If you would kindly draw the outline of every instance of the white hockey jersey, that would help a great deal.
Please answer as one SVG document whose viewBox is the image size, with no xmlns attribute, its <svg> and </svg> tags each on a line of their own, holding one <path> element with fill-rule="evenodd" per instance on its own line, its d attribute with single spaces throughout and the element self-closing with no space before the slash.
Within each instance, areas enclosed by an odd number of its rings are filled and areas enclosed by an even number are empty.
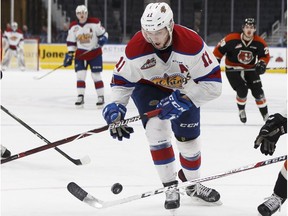
<svg viewBox="0 0 288 216">
<path fill-rule="evenodd" d="M 153 46 L 145 40 L 141 32 L 136 33 L 127 45 L 124 57 L 121 58 L 114 69 L 112 83 L 112 102 L 120 103 L 126 106 L 134 88 L 135 83 L 150 83 L 167 89 L 174 90 L 179 89 L 181 93 L 187 95 L 197 108 L 207 102 L 216 98 L 221 94 L 222 87 L 221 72 L 218 61 L 198 34 L 192 30 L 176 24 L 173 31 L 173 38 L 172 51 L 166 63 L 157 55 Z"/>
<path fill-rule="evenodd" d="M 84 55 L 79 57 L 79 59 L 85 60 L 89 60 L 98 56 L 102 54 L 102 51 L 101 46 L 98 45 L 98 37 L 102 36 L 103 35 L 107 37 L 108 39 L 108 34 L 105 29 L 101 24 L 100 20 L 96 18 L 88 18 L 86 22 L 82 24 L 76 21 L 71 22 L 68 33 L 67 40 L 67 44 L 68 52 L 75 52 L 76 50 L 76 58 L 83 53 L 89 51 L 88 53 Z"/>
<path fill-rule="evenodd" d="M 13 50 L 22 49 L 23 49 L 24 41 L 23 32 L 22 34 L 21 30 L 14 31 L 11 29 L 7 30 L 6 30 L 3 35 L 4 43 L 8 44 L 7 45 L 7 48 L 5 45 L 5 49 L 6 47 L 7 49 L 9 44 L 9 48 Z"/>
</svg>

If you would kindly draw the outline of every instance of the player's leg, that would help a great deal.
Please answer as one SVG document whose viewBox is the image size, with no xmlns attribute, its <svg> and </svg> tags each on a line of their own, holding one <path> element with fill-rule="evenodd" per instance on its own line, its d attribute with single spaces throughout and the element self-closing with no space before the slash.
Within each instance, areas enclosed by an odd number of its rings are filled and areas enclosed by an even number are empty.
<svg viewBox="0 0 288 216">
<path fill-rule="evenodd" d="M 248 74 L 247 72 L 247 82 L 248 86 L 251 90 L 251 92 L 253 96 L 255 99 L 256 104 L 261 114 L 264 121 L 266 121 L 269 116 L 268 111 L 268 106 L 267 104 L 265 95 L 262 87 L 262 83 L 259 75 L 255 73 L 252 73 Z"/>
<path fill-rule="evenodd" d="M 13 50 L 12 50 L 8 48 L 9 49 L 6 49 L 2 63 L 2 70 L 5 71 L 9 66 L 12 56 L 12 54 Z"/>
<path fill-rule="evenodd" d="M 185 112 L 178 118 L 172 121 L 172 130 L 173 130 L 179 152 L 180 163 L 182 168 L 179 172 L 178 177 L 183 181 L 191 180 L 196 179 L 200 177 L 201 159 L 201 154 L 200 131 L 200 109 L 195 107 Z M 187 186 L 186 191 L 187 195 L 191 197 L 194 202 L 207 205 L 218 205 L 222 204 L 220 200 L 220 195 L 215 189 L 209 188 L 199 183 L 196 184 L 188 187 Z"/>
<path fill-rule="evenodd" d="M 236 101 L 239 112 L 239 117 L 241 122 L 246 123 L 247 119 L 245 109 L 247 98 L 248 93 L 248 89 L 247 84 L 244 78 L 244 72 L 239 72 L 226 72 L 226 75 L 229 82 L 234 91 L 236 91 Z"/>
<path fill-rule="evenodd" d="M 175 158 L 173 148 L 171 141 L 171 124 L 169 120 L 161 120 L 157 117 L 146 120 L 142 120 L 143 125 L 146 130 L 146 136 L 148 141 L 153 162 L 160 178 L 160 179 L 164 186 L 168 186 L 173 185 L 178 183 L 177 178 L 177 172 Z M 156 109 L 156 106 L 161 99 L 170 95 L 171 93 L 170 91 L 164 92 L 153 86 L 144 85 L 138 84 L 133 92 L 132 97 L 137 108 L 140 114 Z M 180 205 L 180 197 L 178 188 L 174 188 L 165 192 L 166 198 L 164 205 L 165 209 L 177 209 Z"/>
<path fill-rule="evenodd" d="M 25 62 L 24 53 L 23 49 L 20 49 L 20 47 L 17 51 L 17 56 L 18 66 L 22 72 L 23 71 L 25 70 Z"/>
<path fill-rule="evenodd" d="M 85 83 L 87 71 L 87 63 L 85 60 L 81 60 L 75 59 L 75 69 L 77 80 L 76 86 L 77 88 L 77 101 L 75 102 L 75 106 L 78 108 L 82 108 L 84 104 L 84 98 L 86 86 L 86 81 Z"/>
<path fill-rule="evenodd" d="M 279 174 L 275 185 L 273 193 L 265 202 L 258 206 L 258 210 L 261 215 L 265 216 L 274 214 L 278 209 L 280 210 L 281 205 L 286 201 L 287 197 L 287 161 L 285 161 L 284 165 L 281 170 Z"/>
<path fill-rule="evenodd" d="M 99 56 L 89 61 L 91 72 L 92 79 L 94 83 L 95 89 L 97 93 L 98 97 L 98 102 L 97 100 L 96 106 L 100 108 L 104 105 L 105 101 L 104 100 L 104 83 L 102 79 L 101 73 L 103 70 L 103 68 L 102 55 Z"/>
</svg>

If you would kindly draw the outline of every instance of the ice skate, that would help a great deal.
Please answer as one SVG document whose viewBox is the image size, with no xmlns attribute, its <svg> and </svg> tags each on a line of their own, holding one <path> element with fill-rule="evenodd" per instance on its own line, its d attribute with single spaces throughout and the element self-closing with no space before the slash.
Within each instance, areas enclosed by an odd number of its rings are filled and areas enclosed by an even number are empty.
<svg viewBox="0 0 288 216">
<path fill-rule="evenodd" d="M 247 119 L 246 117 L 246 113 L 244 109 L 243 110 L 239 110 L 239 114 L 240 120 L 242 123 L 246 123 Z"/>
<path fill-rule="evenodd" d="M 5 147 L 1 145 L 1 158 L 7 158 L 11 156 L 11 152 Z"/>
<path fill-rule="evenodd" d="M 264 121 L 266 122 L 269 117 L 269 114 L 267 113 L 264 115 L 262 115 Z"/>
<path fill-rule="evenodd" d="M 270 197 L 266 198 L 267 200 L 265 202 L 258 206 L 258 212 L 263 216 L 270 216 L 276 212 L 279 208 L 279 212 L 281 208 L 281 205 L 286 201 L 275 194 L 273 193 Z"/>
<path fill-rule="evenodd" d="M 186 194 L 191 197 L 193 201 L 197 204 L 211 206 L 222 205 L 222 203 L 220 200 L 220 194 L 215 190 L 211 188 L 209 188 L 199 183 L 197 183 L 197 184 L 189 186 L 186 189 Z"/>
<path fill-rule="evenodd" d="M 180 207 L 180 198 L 179 189 L 174 187 L 172 188 L 170 188 L 165 192 L 166 198 L 164 205 L 165 209 L 170 210 L 174 210 Z M 178 182 L 179 181 L 175 181 L 171 182 L 162 184 L 165 186 L 163 187 L 165 187 L 177 184 Z M 174 214 L 176 212 L 171 211 L 171 213 L 173 213 Z"/>
<path fill-rule="evenodd" d="M 98 96 L 98 102 L 96 104 L 97 107 L 99 108 L 103 107 L 104 103 L 105 103 L 104 98 L 104 96 Z"/>
<path fill-rule="evenodd" d="M 84 95 L 78 95 L 77 101 L 75 103 L 76 108 L 83 108 L 84 104 Z"/>
<path fill-rule="evenodd" d="M 25 67 L 21 66 L 20 69 L 21 71 L 25 71 Z"/>
</svg>

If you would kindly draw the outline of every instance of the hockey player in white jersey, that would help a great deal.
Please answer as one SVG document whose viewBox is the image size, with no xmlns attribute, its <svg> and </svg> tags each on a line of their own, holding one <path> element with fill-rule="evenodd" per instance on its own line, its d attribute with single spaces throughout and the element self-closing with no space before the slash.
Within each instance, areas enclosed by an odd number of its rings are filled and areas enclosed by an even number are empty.
<svg viewBox="0 0 288 216">
<path fill-rule="evenodd" d="M 86 80 L 87 69 L 90 65 L 91 74 L 98 97 L 98 102 L 95 104 L 100 107 L 104 104 L 104 84 L 102 80 L 101 73 L 103 69 L 102 52 L 102 46 L 107 42 L 108 38 L 108 34 L 98 18 L 88 18 L 88 11 L 85 5 L 79 5 L 76 9 L 76 15 L 79 21 L 74 21 L 70 23 L 67 39 L 67 44 L 68 52 L 65 57 L 63 65 L 66 67 L 72 64 L 73 58 L 75 53 L 75 71 L 77 75 L 77 89 L 78 97 L 76 103 L 75 102 L 76 107 L 83 107 L 86 84 L 85 80 Z"/>
<path fill-rule="evenodd" d="M 18 67 L 23 71 L 25 70 L 25 66 L 24 51 L 23 47 L 24 45 L 24 39 L 22 31 L 18 28 L 18 24 L 14 21 L 11 25 L 11 29 L 6 29 L 6 30 L 3 35 L 3 41 L 5 53 L 4 56 L 2 63 L 2 69 L 3 71 L 7 69 L 13 56 L 17 59 L 18 63 Z"/>
<path fill-rule="evenodd" d="M 179 178 L 184 181 L 200 178 L 201 156 L 200 131 L 200 106 L 220 96 L 222 88 L 220 67 L 217 60 L 199 35 L 192 30 L 182 26 L 174 24 L 172 11 L 169 5 L 165 3 L 149 3 L 146 8 L 141 19 L 141 31 L 137 32 L 127 45 L 124 56 L 117 63 L 113 73 L 111 102 L 103 110 L 103 116 L 108 124 L 119 120 L 124 119 L 129 98 L 132 98 L 140 114 L 157 109 L 162 109 L 158 117 L 142 121 L 146 134 L 154 164 L 158 172 L 160 179 L 164 186 L 168 186 L 177 184 L 176 158 L 173 151 L 171 129 L 175 138 L 179 153 L 179 160 L 182 168 L 179 172 Z M 221 205 L 220 194 L 215 190 L 198 183 L 185 189 L 186 193 L 194 200 L 206 205 Z M 177 187 L 166 191 L 165 209 L 177 209 L 180 205 L 180 196 Z M 110 131 L 111 136 L 116 139 L 129 138 L 134 129 L 126 125 Z"/>
</svg>

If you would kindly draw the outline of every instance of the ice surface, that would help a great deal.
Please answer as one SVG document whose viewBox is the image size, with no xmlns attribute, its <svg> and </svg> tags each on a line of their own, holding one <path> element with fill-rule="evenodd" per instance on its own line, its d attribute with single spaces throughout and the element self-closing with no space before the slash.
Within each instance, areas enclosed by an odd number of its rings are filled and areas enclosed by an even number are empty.
<svg viewBox="0 0 288 216">
<path fill-rule="evenodd" d="M 68 183 L 74 181 L 94 196 L 103 200 L 113 200 L 149 191 L 162 187 L 151 159 L 147 142 L 140 122 L 131 123 L 135 130 L 130 140 L 119 142 L 112 139 L 107 131 L 84 138 L 58 147 L 74 158 L 81 158 L 88 154 L 92 162 L 84 166 L 77 166 L 73 164 L 53 149 L 47 150 L 1 165 L 1 216 L 102 216 L 106 215 L 133 216 L 159 216 L 172 214 L 163 208 L 164 200 L 163 194 L 147 198 L 102 210 L 95 209 L 83 203 L 71 195 L 66 188 Z M 76 91 L 75 72 L 68 70 L 59 70 L 40 80 L 33 80 L 34 75 L 46 73 L 50 70 L 38 72 L 25 72 L 5 71 L 1 84 L 1 104 L 11 112 L 25 122 L 51 142 L 94 129 L 105 125 L 100 110 L 96 108 L 97 98 L 89 72 L 87 76 L 87 86 L 84 109 L 75 109 Z M 202 107 L 201 119 L 202 155 L 202 177 L 207 176 L 256 162 L 271 158 L 262 154 L 253 148 L 253 142 L 263 122 L 262 118 L 256 106 L 253 98 L 249 92 L 247 107 L 247 122 L 244 126 L 238 118 L 237 107 L 235 103 L 235 95 L 228 83 L 223 72 L 223 93 L 220 98 Z M 188 196 L 181 196 L 181 206 L 177 211 L 177 216 L 254 216 L 258 215 L 256 208 L 267 197 L 271 195 L 276 179 L 283 164 L 283 162 L 248 171 L 204 183 L 205 185 L 215 188 L 221 193 L 222 206 L 214 207 L 192 206 Z M 46 144 L 44 142 L 5 113 L 1 111 L 1 143 L 15 154 Z M 262 79 L 270 113 L 281 111 L 286 104 L 287 92 L 287 85 L 286 74 L 264 74 Z M 286 154 L 287 149 L 286 135 L 279 139 L 274 157 Z M 111 71 L 104 71 L 102 75 L 104 79 L 106 102 L 109 102 Z M 118 181 L 124 188 L 120 194 L 114 195 L 111 191 L 111 186 Z M 132 100 L 128 105 L 127 117 L 138 115 Z M 287 215 L 287 201 L 281 211 L 274 214 L 278 216 Z"/>
</svg>

